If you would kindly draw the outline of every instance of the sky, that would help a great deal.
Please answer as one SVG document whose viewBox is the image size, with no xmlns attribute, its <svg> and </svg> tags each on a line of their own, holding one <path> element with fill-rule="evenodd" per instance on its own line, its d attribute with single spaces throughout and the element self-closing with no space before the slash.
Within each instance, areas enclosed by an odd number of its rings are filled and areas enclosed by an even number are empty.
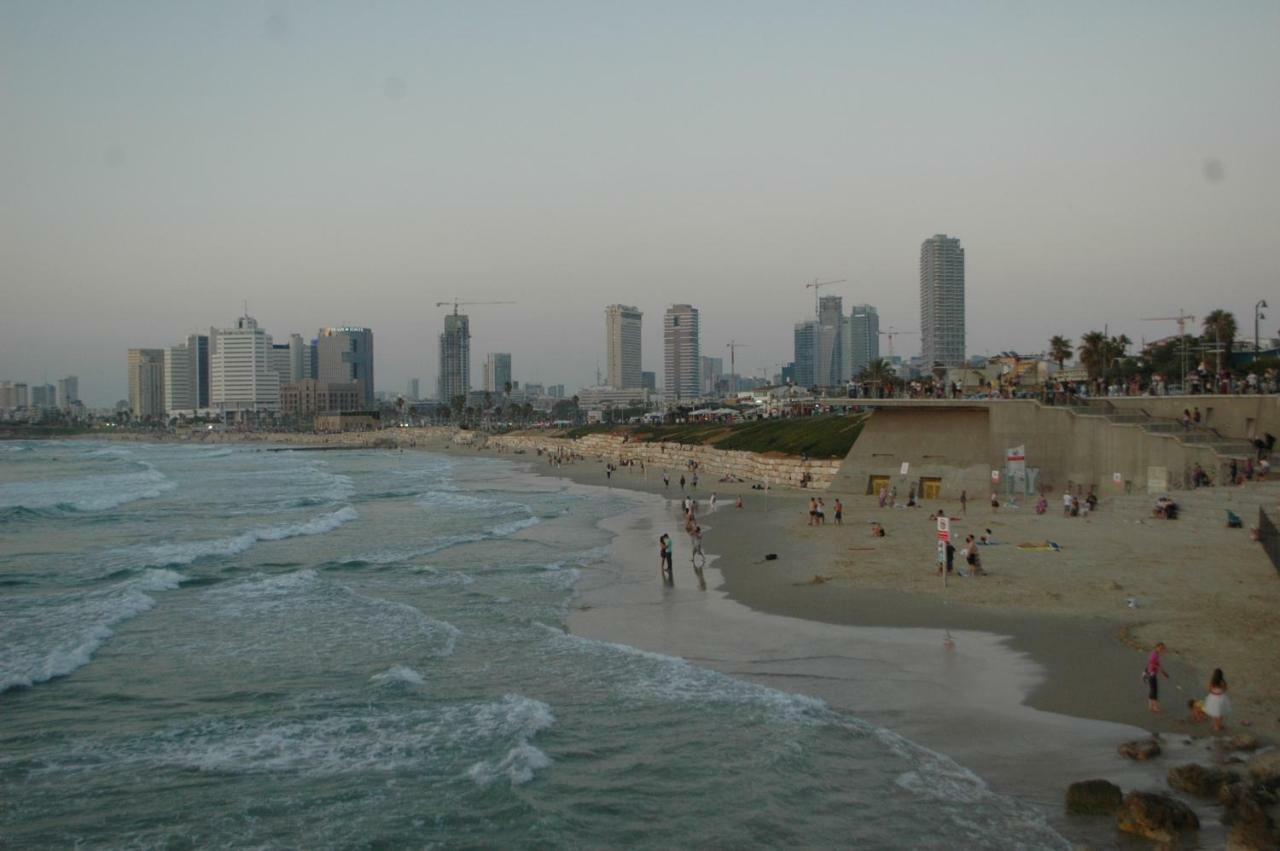
<svg viewBox="0 0 1280 851">
<path fill-rule="evenodd" d="M 661 314 L 671 302 L 700 307 L 703 355 L 725 356 L 736 338 L 739 374 L 771 374 L 792 356 L 793 324 L 814 315 L 812 279 L 848 279 L 823 291 L 878 308 L 882 327 L 919 331 L 919 244 L 935 232 L 959 237 L 966 251 L 968 353 L 1042 351 L 1049 336 L 1106 328 L 1139 341 L 1174 334 L 1174 324 L 1143 319 L 1228 308 L 1251 337 L 1255 301 L 1273 301 L 1262 335 L 1280 334 L 1280 3 L 1266 2 L 933 3 L 715 2 L 100 2 L 0 0 L 0 379 L 35 383 L 77 373 L 85 402 L 101 406 L 127 396 L 126 349 L 172 345 L 194 330 L 232 325 L 243 306 L 277 339 L 343 323 L 374 328 L 378 388 L 401 393 L 412 376 L 433 392 L 446 299 L 516 302 L 471 307 L 473 382 L 478 385 L 485 351 L 511 351 L 516 380 L 586 386 L 604 369 L 604 306 L 621 301 L 644 310 L 644 368 L 662 373 Z M 895 354 L 918 353 L 918 337 L 895 338 Z"/>
</svg>

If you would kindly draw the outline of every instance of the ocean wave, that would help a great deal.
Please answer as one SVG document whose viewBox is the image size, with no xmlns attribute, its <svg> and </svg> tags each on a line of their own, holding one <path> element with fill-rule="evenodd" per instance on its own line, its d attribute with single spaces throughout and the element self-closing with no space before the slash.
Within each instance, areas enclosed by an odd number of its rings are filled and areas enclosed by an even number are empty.
<svg viewBox="0 0 1280 851">
<path fill-rule="evenodd" d="M 395 665 L 385 671 L 372 675 L 370 681 L 380 685 L 398 687 L 415 687 L 424 685 L 425 681 L 421 674 L 408 666 L 400 665 Z"/>
<path fill-rule="evenodd" d="M 89 663 L 97 650 L 114 634 L 113 627 L 154 607 L 156 601 L 148 592 L 174 590 L 182 582 L 182 576 L 170 570 L 146 570 L 139 577 L 96 591 L 55 597 L 23 598 L 9 603 L 16 608 L 0 619 L 0 693 L 16 687 L 27 687 L 69 674 Z"/>
<path fill-rule="evenodd" d="M 532 747 L 531 739 L 555 721 L 547 704 L 510 694 L 497 701 L 455 703 L 421 709 L 382 709 L 372 706 L 360 711 L 335 711 L 318 705 L 314 717 L 288 720 L 212 717 L 130 737 L 75 742 L 37 769 L 42 774 L 101 770 L 103 765 L 136 769 L 175 768 L 230 775 L 283 774 L 317 777 L 411 772 L 416 778 L 432 774 L 443 779 L 460 774 L 496 779 L 507 775 L 513 784 L 525 782 L 551 762 L 542 752 L 514 753 Z"/>
<path fill-rule="evenodd" d="M 144 461 L 139 463 L 145 468 L 139 472 L 70 478 L 58 478 L 10 483 L 0 486 L 0 509 L 22 508 L 60 513 L 105 511 L 139 500 L 156 498 L 176 488 L 177 484 L 152 465 Z"/>
<path fill-rule="evenodd" d="M 328 534 L 346 523 L 356 520 L 359 515 L 353 507 L 346 506 L 336 511 L 314 517 L 305 522 L 258 528 L 230 537 L 209 540 L 153 545 L 137 549 L 122 551 L 118 555 L 137 564 L 149 566 L 184 565 L 208 557 L 231 557 L 246 551 L 261 541 L 277 541 L 296 537 Z"/>
</svg>

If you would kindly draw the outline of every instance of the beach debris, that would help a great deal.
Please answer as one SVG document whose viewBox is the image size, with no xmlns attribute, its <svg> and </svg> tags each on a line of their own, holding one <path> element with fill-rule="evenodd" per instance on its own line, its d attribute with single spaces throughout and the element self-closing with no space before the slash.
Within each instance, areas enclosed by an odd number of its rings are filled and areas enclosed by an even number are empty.
<svg viewBox="0 0 1280 851">
<path fill-rule="evenodd" d="M 1134 791 L 1124 796 L 1121 807 L 1117 814 L 1117 826 L 1119 830 L 1148 838 L 1159 842 L 1172 843 L 1183 833 L 1200 829 L 1199 819 L 1188 805 L 1170 796 L 1162 794 Z"/>
<path fill-rule="evenodd" d="M 1075 815 L 1107 815 L 1115 813 L 1121 805 L 1123 798 L 1123 793 L 1120 787 L 1104 779 L 1094 779 L 1072 783 L 1068 788 L 1066 794 L 1066 812 Z"/>
<path fill-rule="evenodd" d="M 1118 752 L 1121 756 L 1138 761 L 1146 761 L 1161 754 L 1161 745 L 1153 739 L 1137 740 L 1123 743 L 1117 747 Z"/>
<path fill-rule="evenodd" d="M 1222 789 L 1239 779 L 1238 775 L 1218 768 L 1206 767 L 1193 763 L 1169 768 L 1167 775 L 1168 784 L 1173 788 L 1199 797 L 1218 797 Z"/>
</svg>

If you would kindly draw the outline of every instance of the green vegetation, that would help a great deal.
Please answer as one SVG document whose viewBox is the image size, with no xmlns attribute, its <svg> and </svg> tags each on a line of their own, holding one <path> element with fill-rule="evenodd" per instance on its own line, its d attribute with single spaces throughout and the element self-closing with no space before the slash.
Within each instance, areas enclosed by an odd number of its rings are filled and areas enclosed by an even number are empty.
<svg viewBox="0 0 1280 851">
<path fill-rule="evenodd" d="M 865 421 L 865 416 L 827 415 L 829 416 L 757 420 L 731 425 L 720 423 L 693 423 L 664 426 L 624 426 L 601 424 L 588 425 L 567 430 L 563 436 L 574 439 L 593 434 L 607 433 L 630 434 L 632 441 L 678 443 L 688 445 L 707 445 L 720 449 L 782 454 L 794 456 L 807 455 L 812 458 L 844 458 L 860 433 Z"/>
</svg>

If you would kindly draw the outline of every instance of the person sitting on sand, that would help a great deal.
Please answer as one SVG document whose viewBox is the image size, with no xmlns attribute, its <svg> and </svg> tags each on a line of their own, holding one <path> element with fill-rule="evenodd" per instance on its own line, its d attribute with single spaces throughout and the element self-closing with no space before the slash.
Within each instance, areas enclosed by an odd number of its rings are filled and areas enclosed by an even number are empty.
<svg viewBox="0 0 1280 851">
<path fill-rule="evenodd" d="M 1227 695 L 1227 684 L 1222 669 L 1218 668 L 1212 674 L 1208 689 L 1208 693 L 1204 701 L 1204 712 L 1213 722 L 1213 731 L 1220 731 L 1224 730 L 1225 720 L 1230 711 L 1230 699 Z"/>
</svg>

